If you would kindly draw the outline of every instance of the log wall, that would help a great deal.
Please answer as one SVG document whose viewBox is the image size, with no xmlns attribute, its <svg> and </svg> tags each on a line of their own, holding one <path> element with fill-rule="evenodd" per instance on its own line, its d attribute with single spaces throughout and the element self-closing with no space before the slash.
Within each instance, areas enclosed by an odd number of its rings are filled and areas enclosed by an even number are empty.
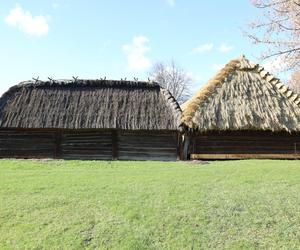
<svg viewBox="0 0 300 250">
<path fill-rule="evenodd" d="M 61 154 L 60 158 L 67 159 L 85 159 L 98 160 L 96 159 L 111 160 L 112 158 L 112 131 L 92 132 L 81 132 L 79 133 L 75 131 L 70 132 L 63 132 L 61 136 Z"/>
<path fill-rule="evenodd" d="M 10 129 L 8 130 L 0 129 L 0 158 L 46 158 L 69 159 L 110 160 L 168 160 L 175 160 L 179 157 L 180 149 L 178 142 L 178 131 L 139 131 L 105 130 L 26 130 Z"/>
<path fill-rule="evenodd" d="M 49 158 L 53 157 L 53 153 L 55 149 L 54 138 L 54 134 L 51 132 L 27 131 L 9 130 L 8 131 L 4 130 L 0 130 L 0 157 L 5 158 Z"/>
<path fill-rule="evenodd" d="M 277 133 L 257 131 L 238 131 L 234 132 L 212 132 L 204 134 L 198 134 L 190 135 L 191 140 L 190 149 L 191 158 L 198 159 L 232 159 L 255 158 L 280 158 L 284 159 L 299 158 L 300 154 L 300 133 L 295 133 L 291 134 L 282 132 L 283 133 Z"/>
<path fill-rule="evenodd" d="M 177 146 L 177 132 L 169 133 L 171 132 L 166 133 L 148 132 L 142 132 L 138 133 L 127 131 L 122 131 L 119 135 L 119 154 L 118 158 L 121 160 L 130 160 L 128 159 L 137 160 L 141 160 L 145 159 L 150 160 L 176 160 L 178 155 Z"/>
</svg>

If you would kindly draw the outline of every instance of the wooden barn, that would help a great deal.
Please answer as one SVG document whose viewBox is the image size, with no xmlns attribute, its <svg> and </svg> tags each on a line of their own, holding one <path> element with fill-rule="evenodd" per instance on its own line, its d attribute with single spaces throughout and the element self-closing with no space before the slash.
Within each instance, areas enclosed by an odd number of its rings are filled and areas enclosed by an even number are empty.
<svg viewBox="0 0 300 250">
<path fill-rule="evenodd" d="M 300 96 L 287 88 L 287 87 L 257 64 L 251 63 L 243 56 L 238 59 L 231 61 L 192 98 L 182 106 L 183 112 L 183 116 L 182 121 L 189 132 L 185 135 L 186 147 L 186 154 L 195 159 L 232 159 L 255 158 L 276 158 L 289 159 L 300 158 Z"/>
<path fill-rule="evenodd" d="M 176 160 L 180 155 L 180 128 L 181 110 L 177 102 L 168 91 L 160 87 L 157 83 L 147 82 L 118 81 L 106 80 L 62 80 L 60 81 L 32 81 L 24 82 L 9 89 L 0 99 L 0 158 L 45 158 L 80 159 L 161 160 Z"/>
</svg>

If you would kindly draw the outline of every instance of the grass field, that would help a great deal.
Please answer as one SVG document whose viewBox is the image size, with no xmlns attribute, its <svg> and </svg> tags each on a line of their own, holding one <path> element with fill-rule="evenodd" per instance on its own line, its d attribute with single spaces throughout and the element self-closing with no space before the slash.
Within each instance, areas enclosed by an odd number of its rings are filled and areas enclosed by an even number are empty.
<svg viewBox="0 0 300 250">
<path fill-rule="evenodd" d="M 177 162 L 173 163 L 163 162 L 42 161 L 2 160 L 0 164 L 0 249 L 80 249 L 84 248 L 117 249 L 252 249 L 260 248 L 277 249 L 300 249 L 300 161 L 237 161 L 215 162 L 205 165 Z"/>
</svg>

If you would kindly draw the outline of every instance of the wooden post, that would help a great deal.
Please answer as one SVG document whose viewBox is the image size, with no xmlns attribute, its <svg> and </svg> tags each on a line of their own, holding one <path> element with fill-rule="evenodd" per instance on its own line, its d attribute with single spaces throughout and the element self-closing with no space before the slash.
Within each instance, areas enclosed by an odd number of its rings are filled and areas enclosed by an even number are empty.
<svg viewBox="0 0 300 250">
<path fill-rule="evenodd" d="M 189 158 L 189 153 L 190 141 L 190 137 L 188 133 L 185 133 L 183 137 L 184 137 L 183 142 L 183 160 L 188 160 Z"/>
<path fill-rule="evenodd" d="M 112 160 L 117 160 L 118 158 L 118 130 L 112 130 Z"/>
<path fill-rule="evenodd" d="M 183 142 L 182 144 L 183 137 L 182 133 L 178 131 L 177 134 L 177 160 L 184 160 L 183 151 Z"/>
</svg>

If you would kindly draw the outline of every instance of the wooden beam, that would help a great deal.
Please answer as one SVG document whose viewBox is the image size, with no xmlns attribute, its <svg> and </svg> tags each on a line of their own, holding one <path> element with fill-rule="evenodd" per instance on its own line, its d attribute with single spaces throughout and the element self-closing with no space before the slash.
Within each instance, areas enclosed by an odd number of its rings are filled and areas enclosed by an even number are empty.
<svg viewBox="0 0 300 250">
<path fill-rule="evenodd" d="M 191 139 L 189 134 L 184 134 L 182 145 L 182 149 L 183 147 L 182 152 L 183 150 L 182 155 L 182 160 L 189 160 L 190 147 L 191 145 L 190 146 Z"/>
<path fill-rule="evenodd" d="M 216 160 L 235 159 L 300 159 L 300 154 L 191 154 L 191 159 L 195 159 L 212 160 Z"/>
</svg>

